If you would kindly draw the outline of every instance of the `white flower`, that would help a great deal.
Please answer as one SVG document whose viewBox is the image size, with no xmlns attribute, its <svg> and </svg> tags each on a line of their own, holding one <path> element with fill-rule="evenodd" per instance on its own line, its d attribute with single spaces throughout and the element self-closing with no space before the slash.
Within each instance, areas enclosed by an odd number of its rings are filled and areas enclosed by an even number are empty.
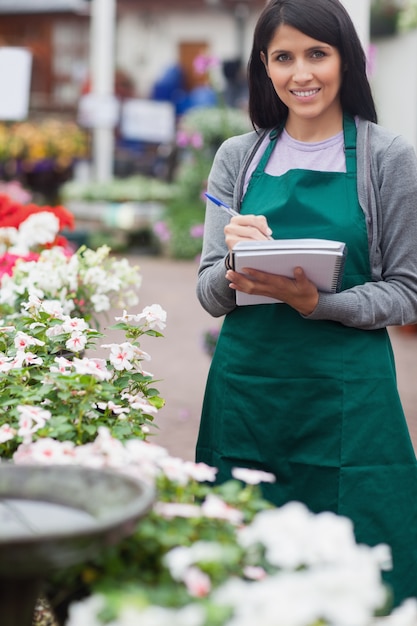
<svg viewBox="0 0 417 626">
<path fill-rule="evenodd" d="M 111 363 L 116 370 L 130 370 L 133 366 L 131 361 L 134 357 L 135 351 L 134 346 L 129 342 L 124 342 L 120 344 L 104 344 L 100 347 L 105 348 L 110 348 L 110 356 L 109 358 Z"/>
<path fill-rule="evenodd" d="M 14 344 L 17 349 L 24 349 L 29 346 L 35 346 L 33 345 L 41 346 L 45 345 L 45 343 L 21 331 L 17 331 L 15 335 Z"/>
<path fill-rule="evenodd" d="M 46 329 L 46 333 L 45 333 L 48 338 L 50 338 L 58 336 L 65 333 L 63 333 L 62 325 L 55 325 Z"/>
<path fill-rule="evenodd" d="M 53 317 L 58 319 L 62 319 L 64 315 L 63 305 L 57 300 L 43 300 L 41 301 L 38 299 L 40 303 L 40 310 L 47 313 Z M 30 299 L 34 300 L 34 296 L 30 296 Z"/>
<path fill-rule="evenodd" d="M 42 245 L 53 242 L 59 230 L 59 220 L 53 213 L 46 211 L 42 211 L 28 216 L 19 226 L 16 248 L 24 247 L 28 250 L 35 246 L 40 244 Z"/>
<path fill-rule="evenodd" d="M 267 577 L 260 581 L 247 583 L 236 580 L 229 581 L 214 594 L 214 601 L 234 608 L 234 617 L 228 622 L 228 626 L 252 626 L 257 623 L 266 626 L 274 626 L 281 624 L 288 626 L 305 626 L 322 622 L 334 626 L 369 626 L 374 612 L 381 607 L 386 599 L 386 592 L 379 577 L 374 573 L 369 577 L 359 569 L 350 570 L 342 566 L 336 565 L 293 572 L 284 572 Z"/>
<path fill-rule="evenodd" d="M 32 420 L 42 428 L 51 417 L 50 411 L 34 406 L 26 405 L 18 405 L 17 409 L 22 419 L 28 419 Z"/>
<path fill-rule="evenodd" d="M 189 593 L 192 597 L 197 597 L 201 598 L 207 596 L 211 590 L 211 581 L 208 575 L 203 572 L 197 567 L 190 567 L 185 573 L 183 581 L 186 586 Z"/>
<path fill-rule="evenodd" d="M 50 367 L 50 371 L 53 372 L 59 372 L 63 374 L 68 373 L 68 371 L 72 368 L 73 362 L 69 360 L 64 357 L 57 357 L 56 356 L 55 361 L 57 363 L 57 367 L 53 366 Z"/>
<path fill-rule="evenodd" d="M 74 463 L 75 457 L 75 444 L 69 441 L 61 442 L 51 438 L 39 438 L 38 440 L 28 445 L 20 445 L 13 457 L 14 462 L 18 464 L 31 463 L 54 464 L 70 464 Z"/>
<path fill-rule="evenodd" d="M 105 601 L 103 596 L 95 594 L 80 602 L 71 604 L 69 608 L 69 613 L 68 620 L 66 623 L 67 626 L 102 626 L 102 622 L 98 616 L 105 606 Z"/>
<path fill-rule="evenodd" d="M 137 315 L 137 321 L 144 319 L 146 324 L 148 325 L 150 329 L 162 330 L 166 327 L 166 323 L 167 315 L 165 310 L 158 304 L 154 304 L 144 308 L 141 314 Z"/>
<path fill-rule="evenodd" d="M 83 357 L 82 359 L 75 357 L 73 360 L 73 365 L 76 372 L 80 374 L 89 374 L 94 376 L 99 380 L 110 380 L 112 374 L 107 368 L 107 363 L 104 359 Z"/>
<path fill-rule="evenodd" d="M 201 562 L 209 563 L 218 561 L 222 563 L 224 556 L 224 549 L 222 545 L 213 541 L 197 541 L 190 546 L 179 546 L 169 551 L 164 557 L 164 561 L 174 579 L 180 581 L 184 581 L 189 568 Z"/>
<path fill-rule="evenodd" d="M 303 504 L 296 502 L 291 502 L 280 508 L 267 510 L 258 514 L 250 525 L 242 529 L 239 534 L 239 542 L 246 547 L 259 543 L 265 545 L 267 557 L 271 564 L 281 568 L 294 569 L 303 566 L 309 566 L 319 563 L 350 563 L 358 557 L 359 552 L 354 535 L 352 522 L 347 518 L 326 512 L 315 515 L 308 510 Z M 380 549 L 368 549 L 368 558 L 376 563 L 381 557 Z M 384 549 L 384 558 L 388 555 Z"/>
<path fill-rule="evenodd" d="M 16 243 L 17 239 L 17 229 L 13 227 L 2 227 L 0 230 L 0 254 L 4 254 Z"/>
<path fill-rule="evenodd" d="M 101 410 L 103 411 L 107 409 L 109 410 L 116 415 L 118 415 L 122 418 L 126 417 L 129 412 L 129 408 L 121 406 L 116 404 L 112 401 L 107 401 L 109 402 L 101 402 L 97 403 L 97 407 Z"/>
<path fill-rule="evenodd" d="M 113 621 L 109 626 L 203 626 L 206 622 L 205 611 L 202 606 L 196 605 L 190 605 L 177 609 L 166 608 L 157 606 L 151 606 L 140 609 L 133 602 L 132 606 L 123 606 L 118 617 L 117 621 Z M 87 626 L 97 626 L 94 622 Z M 77 623 L 73 626 L 80 626 Z M 71 626 L 71 624 L 66 625 Z"/>
<path fill-rule="evenodd" d="M 19 350 L 17 354 L 20 358 L 19 360 L 21 367 L 25 363 L 28 365 L 40 365 L 44 362 L 43 361 L 42 357 L 36 355 L 35 353 L 23 351 L 24 350 Z"/>
<path fill-rule="evenodd" d="M 0 443 L 4 443 L 14 438 L 16 434 L 16 430 L 10 427 L 11 426 L 8 423 L 4 424 L 0 427 Z"/>
<path fill-rule="evenodd" d="M 139 461 L 146 460 L 156 464 L 162 459 L 168 457 L 168 451 L 164 447 L 137 439 L 131 439 L 126 442 L 126 449 L 133 461 Z"/>
<path fill-rule="evenodd" d="M 271 473 L 253 469 L 245 468 L 232 468 L 232 476 L 236 479 L 244 482 L 251 485 L 256 485 L 262 482 L 272 483 L 276 481 L 275 475 Z"/>
<path fill-rule="evenodd" d="M 71 333 L 75 331 L 82 332 L 90 328 L 87 323 L 83 318 L 65 316 L 65 320 L 61 326 L 62 332 L 67 333 Z"/>
<path fill-rule="evenodd" d="M 213 482 L 216 480 L 216 476 L 218 469 L 201 462 L 200 463 L 196 463 L 189 461 L 185 462 L 185 467 L 190 477 L 191 478 L 199 482 L 206 482 L 204 481 Z"/>
<path fill-rule="evenodd" d="M 232 507 L 223 501 L 220 497 L 210 492 L 201 506 L 204 515 L 209 518 L 221 519 L 226 520 L 235 525 L 239 525 L 243 522 L 244 516 L 242 512 Z"/>
<path fill-rule="evenodd" d="M 18 405 L 17 408 L 19 415 L 19 428 L 17 432 L 18 436 L 23 438 L 23 442 L 26 444 L 30 443 L 32 439 L 32 434 L 36 433 L 39 429 L 45 427 L 46 421 L 50 419 L 51 415 L 49 411 L 32 406 Z"/>
<path fill-rule="evenodd" d="M 257 581 L 263 580 L 267 575 L 265 569 L 259 566 L 246 566 L 244 569 L 244 574 L 247 579 Z"/>
<path fill-rule="evenodd" d="M 91 295 L 91 301 L 93 305 L 94 303 L 94 310 L 97 312 L 101 312 L 108 311 L 110 308 L 110 300 L 108 296 L 104 294 L 96 294 L 98 293 Z"/>
<path fill-rule="evenodd" d="M 87 338 L 82 332 L 76 331 L 71 334 L 70 338 L 66 341 L 65 345 L 67 349 L 73 352 L 78 352 L 83 351 L 87 343 Z"/>
<path fill-rule="evenodd" d="M 123 313 L 121 317 L 114 317 L 115 321 L 120 321 L 128 323 L 132 323 L 133 322 L 138 321 L 138 316 L 134 314 L 128 314 L 126 310 L 123 310 Z"/>
<path fill-rule="evenodd" d="M 202 513 L 200 507 L 196 505 L 183 503 L 171 502 L 157 502 L 154 506 L 154 511 L 163 517 L 168 518 L 180 517 L 187 518 L 192 518 L 201 517 Z"/>
<path fill-rule="evenodd" d="M 0 372 L 3 373 L 10 371 L 14 366 L 14 361 L 13 357 L 7 357 L 1 353 L 0 358 Z"/>
<path fill-rule="evenodd" d="M 188 484 L 189 478 L 187 470 L 186 471 L 185 463 L 182 459 L 174 457 L 165 456 L 160 459 L 158 464 L 161 469 L 168 479 L 174 482 L 178 482 L 179 484 L 184 485 Z"/>
<path fill-rule="evenodd" d="M 123 394 L 123 398 L 129 402 L 131 408 L 134 409 L 140 410 L 147 414 L 152 413 L 157 413 L 158 409 L 147 401 L 147 399 L 142 396 L 138 395 L 133 396 L 127 394 Z"/>
</svg>

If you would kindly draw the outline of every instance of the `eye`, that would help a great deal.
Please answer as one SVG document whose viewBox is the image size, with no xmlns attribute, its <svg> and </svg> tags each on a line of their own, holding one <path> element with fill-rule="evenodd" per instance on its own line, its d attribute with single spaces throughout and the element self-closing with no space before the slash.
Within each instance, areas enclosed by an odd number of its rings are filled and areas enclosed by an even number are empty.
<svg viewBox="0 0 417 626">
<path fill-rule="evenodd" d="M 275 60 L 279 62 L 285 62 L 289 60 L 290 59 L 290 55 L 287 53 L 281 53 L 276 55 Z"/>
<path fill-rule="evenodd" d="M 325 52 L 322 50 L 313 50 L 311 54 L 312 58 L 322 58 L 326 56 Z"/>
</svg>

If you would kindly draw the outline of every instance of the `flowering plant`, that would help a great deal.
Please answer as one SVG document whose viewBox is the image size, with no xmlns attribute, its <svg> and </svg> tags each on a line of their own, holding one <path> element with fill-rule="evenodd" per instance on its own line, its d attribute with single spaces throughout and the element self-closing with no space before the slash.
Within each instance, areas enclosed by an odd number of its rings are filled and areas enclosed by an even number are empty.
<svg viewBox="0 0 417 626">
<path fill-rule="evenodd" d="M 157 305 L 146 307 L 140 314 L 119 316 L 115 329 L 123 331 L 126 341 L 101 345 L 109 353 L 104 359 L 85 355 L 85 351 L 92 350 L 102 334 L 89 327 L 84 319 L 67 315 L 59 302 L 41 301 L 35 295 L 22 305 L 23 313 L 6 317 L 0 330 L 0 457 L 10 459 L 20 443 L 19 454 L 23 456 L 28 445 L 39 440 L 42 448 L 45 437 L 64 442 L 65 449 L 93 440 L 102 424 L 107 425 L 110 432 L 120 440 L 130 437 L 143 438 L 154 415 L 164 403 L 153 386 L 153 375 L 143 368 L 143 361 L 150 359 L 149 355 L 140 349 L 139 338 L 143 335 L 159 336 L 165 325 L 166 313 Z"/>
<path fill-rule="evenodd" d="M 216 347 L 220 332 L 220 328 L 214 328 L 212 327 L 205 331 L 203 335 L 203 348 L 207 355 L 211 358 L 213 357 Z"/>
<path fill-rule="evenodd" d="M 276 509 L 261 498 L 258 484 L 275 480 L 269 473 L 235 468 L 232 480 L 220 486 L 209 486 L 215 480 L 216 470 L 204 464 L 197 464 L 170 457 L 165 449 L 145 441 L 128 440 L 124 444 L 112 437 L 106 428 L 100 428 L 95 441 L 78 447 L 47 439 L 20 446 L 14 457 L 15 463 L 78 463 L 110 468 L 155 483 L 157 496 L 152 511 L 138 524 L 133 535 L 116 546 L 105 550 L 96 559 L 49 578 L 47 590 L 50 601 L 59 612 L 59 602 L 67 592 L 85 599 L 69 605 L 69 618 L 61 617 L 61 622 L 69 626 L 99 626 L 109 623 L 113 626 L 166 626 L 252 626 L 257 622 L 263 625 L 316 626 L 415 626 L 417 618 L 417 600 L 409 600 L 388 617 L 376 618 L 375 613 L 389 613 L 389 594 L 381 579 L 381 570 L 390 565 L 390 553 L 387 546 L 370 547 L 356 544 L 351 521 L 331 513 L 311 514 L 303 504 L 293 502 Z"/>
<path fill-rule="evenodd" d="M 97 314 L 109 311 L 112 306 L 120 308 L 135 306 L 139 300 L 137 294 L 141 281 L 138 266 L 132 266 L 126 258 L 116 258 L 110 254 L 110 248 L 104 245 L 94 251 L 83 246 L 70 256 L 60 246 L 43 250 L 36 259 L 20 259 L 13 267 L 11 274 L 4 273 L 0 281 L 0 314 L 9 314 L 20 309 L 23 303 L 34 295 L 40 299 L 58 301 L 66 315 L 81 317 L 88 322 L 93 321 L 98 326 Z"/>
<path fill-rule="evenodd" d="M 65 122 L 49 118 L 39 123 L 26 121 L 10 124 L 0 124 L 0 162 L 7 163 L 9 172 L 13 168 L 17 169 L 19 162 L 25 171 L 32 170 L 40 162 L 46 160 L 52 160 L 55 168 L 60 169 L 67 167 L 74 159 L 85 157 L 88 153 L 88 142 L 86 133 L 73 122 Z"/>
<path fill-rule="evenodd" d="M 68 240 L 59 231 L 74 228 L 74 217 L 64 206 L 42 206 L 29 202 L 20 202 L 5 194 L 0 193 L 0 278 L 3 273 L 11 274 L 16 261 L 21 258 L 28 260 L 33 260 L 37 259 L 41 250 L 59 246 L 69 253 L 70 247 Z"/>
</svg>

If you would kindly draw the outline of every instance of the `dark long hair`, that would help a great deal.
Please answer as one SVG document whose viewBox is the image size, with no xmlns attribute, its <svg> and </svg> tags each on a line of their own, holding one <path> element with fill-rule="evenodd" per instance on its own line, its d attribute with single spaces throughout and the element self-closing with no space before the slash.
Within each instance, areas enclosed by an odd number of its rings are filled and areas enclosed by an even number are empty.
<svg viewBox="0 0 417 626">
<path fill-rule="evenodd" d="M 350 16 L 339 0 L 270 0 L 259 17 L 254 33 L 252 50 L 248 66 L 249 106 L 249 114 L 254 128 L 272 128 L 280 124 L 287 118 L 288 107 L 279 99 L 267 74 L 261 58 L 261 51 L 267 58 L 267 50 L 279 26 L 285 24 L 298 30 L 310 37 L 328 44 L 338 49 L 344 70 L 340 95 L 342 110 L 352 114 L 377 123 L 377 115 L 374 101 L 366 72 L 366 56 Z"/>
</svg>

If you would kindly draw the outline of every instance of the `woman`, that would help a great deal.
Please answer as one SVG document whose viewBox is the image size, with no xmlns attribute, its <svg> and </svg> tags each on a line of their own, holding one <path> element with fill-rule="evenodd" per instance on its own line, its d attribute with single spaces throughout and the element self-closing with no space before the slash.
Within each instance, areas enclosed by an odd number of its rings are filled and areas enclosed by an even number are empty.
<svg viewBox="0 0 417 626">
<path fill-rule="evenodd" d="M 249 112 L 255 131 L 226 141 L 215 156 L 207 190 L 240 213 L 230 219 L 222 209 L 209 202 L 207 206 L 204 243 L 197 290 L 201 305 L 214 316 L 226 315 L 207 382 L 196 459 L 219 468 L 218 481 L 226 480 L 235 465 L 261 469 L 276 475 L 276 483 L 265 486 L 264 495 L 278 506 L 290 500 L 301 500 L 315 512 L 330 510 L 353 519 L 357 540 L 370 545 L 387 542 L 392 548 L 394 569 L 386 577 L 393 587 L 395 602 L 417 593 L 417 465 L 396 386 L 394 361 L 386 326 L 417 322 L 417 164 L 414 150 L 401 138 L 379 127 L 366 71 L 365 56 L 350 17 L 339 0 L 272 0 L 264 9 L 256 25 L 249 67 Z M 228 254 L 240 239 L 266 239 L 271 233 L 274 238 L 316 237 L 347 242 L 348 251 L 341 293 L 321 294 L 298 267 L 292 279 L 247 269 L 243 275 L 231 270 Z M 236 307 L 235 291 L 274 297 L 284 303 Z"/>
</svg>

